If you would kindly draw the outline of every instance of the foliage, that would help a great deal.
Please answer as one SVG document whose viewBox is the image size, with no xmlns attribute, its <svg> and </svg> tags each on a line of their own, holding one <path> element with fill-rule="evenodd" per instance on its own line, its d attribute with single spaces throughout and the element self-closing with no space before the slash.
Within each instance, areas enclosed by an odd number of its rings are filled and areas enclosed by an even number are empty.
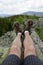
<svg viewBox="0 0 43 65">
<path fill-rule="evenodd" d="M 22 24 L 23 24 L 26 19 L 36 19 L 40 18 L 34 15 L 33 16 L 21 15 L 16 15 L 18 16 L 13 16 L 5 18 L 0 18 L 0 36 L 1 36 L 8 31 L 11 31 L 12 29 L 13 22 L 17 21 Z"/>
<path fill-rule="evenodd" d="M 36 30 L 38 34 L 39 35 L 41 40 L 43 41 L 43 26 L 39 26 Z"/>
<path fill-rule="evenodd" d="M 0 48 L 0 65 L 8 55 L 9 52 L 9 48 L 1 47 Z"/>
</svg>

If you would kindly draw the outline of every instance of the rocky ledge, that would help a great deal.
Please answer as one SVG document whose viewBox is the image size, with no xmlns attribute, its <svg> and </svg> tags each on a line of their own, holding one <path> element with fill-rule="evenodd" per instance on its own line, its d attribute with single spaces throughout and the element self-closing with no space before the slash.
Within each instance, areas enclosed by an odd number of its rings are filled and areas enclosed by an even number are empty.
<svg viewBox="0 0 43 65">
<path fill-rule="evenodd" d="M 16 35 L 14 31 L 9 32 L 5 33 L 6 34 L 1 37 L 0 38 L 0 62 L 1 64 L 3 60 L 7 57 L 9 49 L 13 40 L 15 39 Z M 35 31 L 36 30 L 32 30 L 31 33 L 31 37 L 33 40 L 35 44 L 36 51 L 37 55 L 41 61 L 42 59 L 43 61 L 43 43 L 40 39 L 38 35 Z"/>
</svg>

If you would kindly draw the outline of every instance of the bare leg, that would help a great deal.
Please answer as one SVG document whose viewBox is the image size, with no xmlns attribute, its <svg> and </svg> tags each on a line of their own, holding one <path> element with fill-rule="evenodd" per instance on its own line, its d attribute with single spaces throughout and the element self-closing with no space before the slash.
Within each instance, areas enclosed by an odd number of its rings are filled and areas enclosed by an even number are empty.
<svg viewBox="0 0 43 65">
<path fill-rule="evenodd" d="M 21 38 L 20 40 L 21 36 L 21 33 L 18 33 L 18 34 L 14 41 L 13 41 L 11 46 L 9 55 L 13 54 L 18 56 L 20 59 L 21 55 Z"/>
<path fill-rule="evenodd" d="M 34 43 L 31 38 L 28 31 L 26 33 L 26 30 L 24 34 L 25 34 L 24 46 L 24 58 L 30 55 L 35 55 L 36 57 L 36 51 L 35 50 Z"/>
</svg>

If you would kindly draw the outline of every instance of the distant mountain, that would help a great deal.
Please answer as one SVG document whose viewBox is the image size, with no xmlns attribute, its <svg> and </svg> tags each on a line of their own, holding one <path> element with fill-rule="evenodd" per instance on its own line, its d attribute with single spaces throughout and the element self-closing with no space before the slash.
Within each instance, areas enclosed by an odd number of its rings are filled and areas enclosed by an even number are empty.
<svg viewBox="0 0 43 65">
<path fill-rule="evenodd" d="M 22 15 L 20 14 L 0 14 L 0 18 L 8 17 L 18 15 Z"/>
<path fill-rule="evenodd" d="M 0 14 L 0 18 L 2 18 L 11 16 L 13 15 L 7 14 Z"/>
<path fill-rule="evenodd" d="M 39 16 L 43 16 L 43 12 L 39 12 L 30 11 L 22 13 L 25 15 L 34 15 Z"/>
<path fill-rule="evenodd" d="M 39 16 L 43 16 L 43 12 L 40 12 L 28 11 L 29 12 L 25 12 L 21 14 L 16 14 L 17 15 L 34 15 Z M 9 17 L 10 16 L 14 16 L 15 14 L 13 15 L 9 14 L 0 14 L 0 18 Z"/>
</svg>

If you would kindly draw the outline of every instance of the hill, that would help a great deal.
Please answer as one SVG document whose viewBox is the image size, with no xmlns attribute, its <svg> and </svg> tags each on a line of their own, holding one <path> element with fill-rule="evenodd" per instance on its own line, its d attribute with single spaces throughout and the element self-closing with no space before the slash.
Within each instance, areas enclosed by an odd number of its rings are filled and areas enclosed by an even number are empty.
<svg viewBox="0 0 43 65">
<path fill-rule="evenodd" d="M 29 11 L 28 12 L 24 12 L 23 14 L 28 15 L 34 15 L 39 16 L 43 16 L 43 12 L 39 12 Z"/>
</svg>

